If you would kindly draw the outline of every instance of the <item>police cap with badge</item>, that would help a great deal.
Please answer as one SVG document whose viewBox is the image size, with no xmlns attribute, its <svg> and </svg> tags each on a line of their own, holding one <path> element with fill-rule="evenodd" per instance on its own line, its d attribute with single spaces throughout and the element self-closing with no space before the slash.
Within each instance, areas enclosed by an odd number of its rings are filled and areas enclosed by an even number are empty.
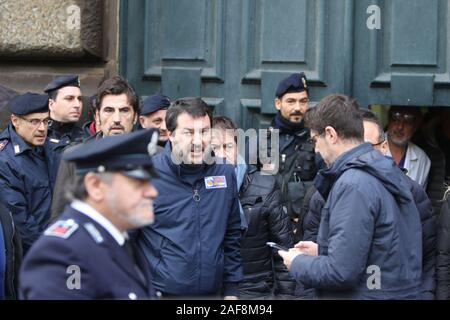
<svg viewBox="0 0 450 320">
<path fill-rule="evenodd" d="M 303 72 L 299 73 L 295 73 L 286 78 L 279 82 L 275 95 L 276 95 L 276 97 L 280 99 L 284 94 L 288 93 L 297 92 L 301 92 L 306 91 L 308 94 L 308 89 L 306 81 L 307 81 L 305 74 Z"/>
<path fill-rule="evenodd" d="M 33 113 L 37 113 L 48 112 L 48 96 L 40 94 L 27 92 L 27 93 L 15 97 L 8 103 L 8 108 L 11 113 L 15 115 L 22 116 Z"/>
<path fill-rule="evenodd" d="M 147 115 L 155 112 L 162 109 L 167 109 L 170 105 L 170 99 L 166 96 L 159 93 L 156 94 L 148 97 L 143 101 L 143 104 L 140 111 L 140 115 Z"/>
<path fill-rule="evenodd" d="M 66 87 L 72 86 L 73 87 L 80 87 L 80 83 L 79 78 L 77 75 L 68 75 L 64 76 L 61 76 L 57 77 L 53 80 L 45 87 L 44 92 L 46 93 L 50 93 L 61 88 Z"/>
<path fill-rule="evenodd" d="M 146 180 L 156 176 L 153 166 L 151 156 L 155 153 L 158 139 L 158 131 L 154 129 L 145 129 L 133 133 L 107 137 L 73 147 L 70 151 L 66 152 L 63 157 L 64 160 L 74 162 L 76 166 L 76 174 L 84 174 L 88 172 L 96 172 L 100 173 L 107 172 L 119 172 L 129 177 L 137 179 Z"/>
</svg>

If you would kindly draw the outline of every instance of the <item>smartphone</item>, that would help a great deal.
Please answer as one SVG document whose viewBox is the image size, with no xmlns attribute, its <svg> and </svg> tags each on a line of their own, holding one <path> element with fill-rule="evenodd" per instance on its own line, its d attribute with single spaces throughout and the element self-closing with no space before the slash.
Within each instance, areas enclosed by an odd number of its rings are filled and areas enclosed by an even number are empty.
<svg viewBox="0 0 450 320">
<path fill-rule="evenodd" d="M 276 243 L 272 242 L 266 242 L 266 246 L 267 245 L 275 249 L 285 251 L 289 251 L 289 249 Z"/>
</svg>

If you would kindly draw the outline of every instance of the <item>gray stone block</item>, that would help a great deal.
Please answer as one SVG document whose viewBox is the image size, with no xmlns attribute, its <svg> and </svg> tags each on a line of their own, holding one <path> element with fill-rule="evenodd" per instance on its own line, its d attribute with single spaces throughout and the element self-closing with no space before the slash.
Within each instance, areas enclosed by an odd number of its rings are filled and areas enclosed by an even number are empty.
<svg viewBox="0 0 450 320">
<path fill-rule="evenodd" d="M 102 45 L 102 31 L 103 0 L 0 0 L 0 58 L 21 59 L 68 60 L 85 58 L 91 56 L 101 58 L 103 54 Z"/>
</svg>

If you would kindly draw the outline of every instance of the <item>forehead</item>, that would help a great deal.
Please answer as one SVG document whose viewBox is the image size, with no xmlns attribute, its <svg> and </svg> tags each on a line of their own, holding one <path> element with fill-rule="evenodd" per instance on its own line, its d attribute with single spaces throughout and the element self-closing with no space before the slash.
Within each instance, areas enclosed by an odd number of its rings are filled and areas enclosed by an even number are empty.
<svg viewBox="0 0 450 320">
<path fill-rule="evenodd" d="M 177 116 L 177 129 L 191 129 L 199 130 L 207 128 L 211 128 L 210 117 L 209 119 L 208 115 L 198 117 L 194 117 L 189 114 L 185 112 L 184 112 Z"/>
<path fill-rule="evenodd" d="M 213 128 L 212 133 L 212 140 L 216 142 L 217 143 L 228 143 L 233 141 L 234 143 L 234 136 L 235 138 L 234 130 L 230 129 L 221 129 Z"/>
<path fill-rule="evenodd" d="M 290 100 L 301 100 L 305 98 L 308 98 L 308 95 L 306 91 L 301 91 L 303 92 L 297 92 L 287 93 L 283 95 L 281 100 L 284 101 L 289 99 Z"/>
<path fill-rule="evenodd" d="M 154 112 L 143 116 L 150 120 L 153 120 L 158 118 L 162 118 L 164 120 L 166 115 L 167 109 L 161 109 Z"/>
<path fill-rule="evenodd" d="M 125 94 L 115 95 L 106 95 L 102 98 L 100 108 L 101 109 L 108 107 L 114 108 L 131 107 L 130 103 L 129 103 L 127 95 L 124 93 Z"/>
<path fill-rule="evenodd" d="M 66 86 L 68 87 L 63 87 L 58 90 L 58 97 L 62 97 L 70 95 L 73 96 L 79 96 L 81 95 L 81 91 L 80 88 L 72 86 Z"/>
</svg>

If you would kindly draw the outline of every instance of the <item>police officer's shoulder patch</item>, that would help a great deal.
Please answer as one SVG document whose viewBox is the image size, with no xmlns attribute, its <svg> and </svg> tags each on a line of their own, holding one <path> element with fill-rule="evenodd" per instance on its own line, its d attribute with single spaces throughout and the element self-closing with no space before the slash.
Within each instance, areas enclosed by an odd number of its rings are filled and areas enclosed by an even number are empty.
<svg viewBox="0 0 450 320">
<path fill-rule="evenodd" d="M 2 140 L 4 141 L 0 141 L 0 151 L 4 151 L 3 150 L 6 146 L 8 144 L 9 140 Z"/>
<path fill-rule="evenodd" d="M 69 238 L 78 228 L 79 226 L 73 219 L 69 219 L 67 220 L 60 220 L 56 222 L 47 229 L 44 233 L 45 236 L 50 236 L 59 237 L 65 239 Z"/>
</svg>

